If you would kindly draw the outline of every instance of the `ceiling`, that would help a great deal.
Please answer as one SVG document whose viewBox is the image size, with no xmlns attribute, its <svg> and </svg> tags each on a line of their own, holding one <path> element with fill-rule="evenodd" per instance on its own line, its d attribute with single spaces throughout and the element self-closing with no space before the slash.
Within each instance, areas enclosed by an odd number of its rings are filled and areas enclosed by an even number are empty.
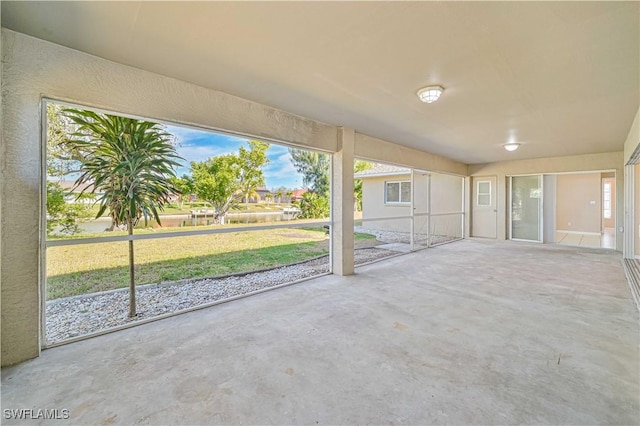
<svg viewBox="0 0 640 426">
<path fill-rule="evenodd" d="M 327 123 L 355 128 L 359 132 L 471 164 L 504 160 L 621 151 L 639 105 L 640 2 L 126 2 L 1 2 L 2 26 L 104 58 L 238 96 Z M 414 94 L 420 87 L 438 83 L 446 88 L 439 102 L 422 104 Z M 522 143 L 520 150 L 509 154 L 500 146 L 512 139 Z"/>
</svg>

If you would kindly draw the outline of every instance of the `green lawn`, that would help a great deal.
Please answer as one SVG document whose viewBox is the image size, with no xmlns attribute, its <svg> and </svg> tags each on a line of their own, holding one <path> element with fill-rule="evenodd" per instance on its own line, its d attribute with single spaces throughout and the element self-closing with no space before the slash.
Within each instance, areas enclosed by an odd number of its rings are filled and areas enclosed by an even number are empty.
<svg viewBox="0 0 640 426">
<path fill-rule="evenodd" d="M 328 253 L 328 240 L 322 228 L 281 228 L 268 230 L 154 239 L 135 241 L 136 285 L 191 278 L 208 277 L 280 266 L 305 260 Z M 128 286 L 128 242 L 113 242 L 80 245 L 51 247 L 47 249 L 47 300 L 119 288 Z M 356 234 L 356 246 L 371 246 L 377 243 L 374 236 L 366 234 Z"/>
</svg>

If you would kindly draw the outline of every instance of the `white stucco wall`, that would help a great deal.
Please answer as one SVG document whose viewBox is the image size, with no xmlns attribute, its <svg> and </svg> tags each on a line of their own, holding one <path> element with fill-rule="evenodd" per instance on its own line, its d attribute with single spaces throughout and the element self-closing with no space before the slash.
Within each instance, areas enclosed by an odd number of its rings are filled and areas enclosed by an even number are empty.
<svg viewBox="0 0 640 426">
<path fill-rule="evenodd" d="M 368 222 L 365 219 L 389 218 L 409 216 L 411 212 L 409 205 L 399 204 L 385 204 L 385 193 L 386 189 L 385 182 L 390 181 L 410 181 L 411 177 L 409 173 L 406 175 L 379 177 L 363 178 L 362 192 L 363 208 L 362 206 L 363 227 L 378 230 L 398 232 L 409 232 L 410 228 L 410 219 L 393 219 Z"/>
</svg>

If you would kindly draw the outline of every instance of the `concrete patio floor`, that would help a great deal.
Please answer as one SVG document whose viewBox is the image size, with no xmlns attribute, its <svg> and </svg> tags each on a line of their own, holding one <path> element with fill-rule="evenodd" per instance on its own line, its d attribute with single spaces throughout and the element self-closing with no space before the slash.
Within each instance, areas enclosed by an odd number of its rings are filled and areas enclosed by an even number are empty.
<svg viewBox="0 0 640 426">
<path fill-rule="evenodd" d="M 77 343 L 43 351 L 42 357 L 2 370 L 3 424 L 317 424 L 639 424 L 639 316 L 630 295 L 618 253 L 600 250 L 507 242 L 468 240 L 394 258 L 360 268 L 352 277 L 327 276 L 248 298 Z M 32 421 L 6 420 L 6 409 L 69 409 L 70 420 Z"/>
</svg>

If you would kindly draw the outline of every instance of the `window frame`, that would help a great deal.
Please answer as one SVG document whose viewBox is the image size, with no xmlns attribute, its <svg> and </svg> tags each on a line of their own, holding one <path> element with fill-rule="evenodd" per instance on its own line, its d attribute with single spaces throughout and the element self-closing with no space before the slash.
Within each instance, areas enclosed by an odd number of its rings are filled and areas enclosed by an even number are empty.
<svg viewBox="0 0 640 426">
<path fill-rule="evenodd" d="M 384 205 L 401 205 L 403 206 L 411 204 L 411 180 L 395 180 L 393 181 L 385 181 L 384 190 Z M 388 198 L 388 188 L 389 184 L 398 184 L 398 201 L 390 201 Z M 409 200 L 402 200 L 402 188 L 405 184 L 409 186 Z"/>
</svg>

